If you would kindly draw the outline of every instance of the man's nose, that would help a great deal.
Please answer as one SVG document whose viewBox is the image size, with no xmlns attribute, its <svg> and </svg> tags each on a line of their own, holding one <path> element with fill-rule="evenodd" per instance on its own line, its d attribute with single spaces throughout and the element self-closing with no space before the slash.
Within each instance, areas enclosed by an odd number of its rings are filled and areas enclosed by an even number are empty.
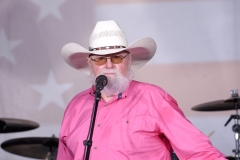
<svg viewBox="0 0 240 160">
<path fill-rule="evenodd" d="M 113 64 L 110 58 L 110 57 L 107 58 L 106 67 L 109 68 L 113 68 Z"/>
</svg>

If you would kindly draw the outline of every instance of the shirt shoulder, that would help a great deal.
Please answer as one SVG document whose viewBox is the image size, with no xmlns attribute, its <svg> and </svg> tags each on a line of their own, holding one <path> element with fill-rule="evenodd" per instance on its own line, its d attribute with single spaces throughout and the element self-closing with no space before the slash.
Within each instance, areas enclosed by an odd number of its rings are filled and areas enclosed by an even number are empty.
<svg viewBox="0 0 240 160">
<path fill-rule="evenodd" d="M 72 100 L 71 101 L 78 99 L 80 99 L 84 97 L 87 97 L 91 94 L 92 88 L 89 88 L 81 92 L 74 96 Z"/>
<path fill-rule="evenodd" d="M 162 88 L 159 86 L 152 84 L 144 82 L 134 81 L 132 81 L 129 87 L 130 92 L 134 91 L 136 95 L 137 94 L 141 93 L 145 95 L 145 96 L 147 95 L 156 97 L 156 96 L 160 98 L 160 97 L 167 101 L 176 103 L 177 105 L 177 101 L 167 92 Z"/>
<path fill-rule="evenodd" d="M 65 116 L 70 112 L 73 110 L 77 109 L 74 107 L 78 106 L 76 105 L 82 103 L 84 101 L 89 101 L 87 100 L 95 98 L 91 95 L 91 92 L 92 88 L 88 88 L 90 89 L 87 89 L 81 92 L 74 96 L 70 102 L 69 103 L 66 109 L 65 108 L 64 116 Z"/>
</svg>

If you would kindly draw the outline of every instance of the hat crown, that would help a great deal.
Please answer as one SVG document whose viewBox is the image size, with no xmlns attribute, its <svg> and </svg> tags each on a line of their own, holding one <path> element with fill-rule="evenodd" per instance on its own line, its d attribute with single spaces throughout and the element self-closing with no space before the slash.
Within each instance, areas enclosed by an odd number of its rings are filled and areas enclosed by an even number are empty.
<svg viewBox="0 0 240 160">
<path fill-rule="evenodd" d="M 125 47 L 128 46 L 127 38 L 126 35 L 119 26 L 116 21 L 111 20 L 107 21 L 98 21 L 90 37 L 89 42 L 89 50 L 95 49 L 96 48 L 114 46 L 121 46 Z"/>
</svg>

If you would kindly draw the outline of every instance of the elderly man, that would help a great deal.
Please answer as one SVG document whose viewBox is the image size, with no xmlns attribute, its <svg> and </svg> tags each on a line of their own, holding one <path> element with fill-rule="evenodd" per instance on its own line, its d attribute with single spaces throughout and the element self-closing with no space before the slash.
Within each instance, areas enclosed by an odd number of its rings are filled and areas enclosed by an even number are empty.
<svg viewBox="0 0 240 160">
<path fill-rule="evenodd" d="M 98 105 L 89 159 L 94 160 L 171 160 L 172 148 L 180 160 L 226 160 L 225 156 L 221 153 L 213 146 L 208 138 L 191 124 L 186 118 L 178 106 L 177 103 L 169 94 L 159 87 L 151 84 L 139 82 L 133 80 L 133 72 L 140 68 L 154 56 L 156 49 L 156 44 L 152 38 L 143 38 L 136 41 L 130 45 L 127 44 L 126 36 L 117 23 L 112 21 L 101 21 L 97 23 L 90 37 L 89 46 L 89 51 L 78 44 L 72 43 L 66 44 L 62 50 L 63 58 L 70 66 L 81 71 L 86 74 L 90 75 L 93 85 L 92 87 L 80 93 L 73 98 L 69 104 L 64 114 L 62 125 L 59 137 L 59 144 L 57 160 L 82 160 L 86 153 L 84 148 L 83 141 L 87 138 L 95 97 L 95 79 L 100 75 L 104 75 L 108 78 L 108 83 L 101 92 L 101 99 Z"/>
</svg>

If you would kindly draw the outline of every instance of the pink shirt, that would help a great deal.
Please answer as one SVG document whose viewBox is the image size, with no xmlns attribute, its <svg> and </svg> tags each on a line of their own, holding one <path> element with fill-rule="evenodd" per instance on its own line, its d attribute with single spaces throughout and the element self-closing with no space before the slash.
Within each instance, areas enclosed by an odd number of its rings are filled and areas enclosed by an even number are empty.
<svg viewBox="0 0 240 160">
<path fill-rule="evenodd" d="M 94 131 L 93 136 L 93 142 L 90 154 L 90 160 L 170 160 L 171 145 L 180 160 L 226 160 L 225 156 L 214 147 L 206 136 L 193 126 L 186 118 L 183 113 L 179 108 L 175 100 L 161 88 L 150 84 L 132 81 L 128 89 L 118 96 L 116 96 L 107 103 L 102 100 L 99 102 Z M 93 94 L 93 87 L 75 96 L 68 106 L 65 112 L 59 137 L 59 144 L 57 160 L 82 160 L 84 149 L 83 141 L 86 139 L 90 123 L 90 119 L 95 98 Z"/>
</svg>

